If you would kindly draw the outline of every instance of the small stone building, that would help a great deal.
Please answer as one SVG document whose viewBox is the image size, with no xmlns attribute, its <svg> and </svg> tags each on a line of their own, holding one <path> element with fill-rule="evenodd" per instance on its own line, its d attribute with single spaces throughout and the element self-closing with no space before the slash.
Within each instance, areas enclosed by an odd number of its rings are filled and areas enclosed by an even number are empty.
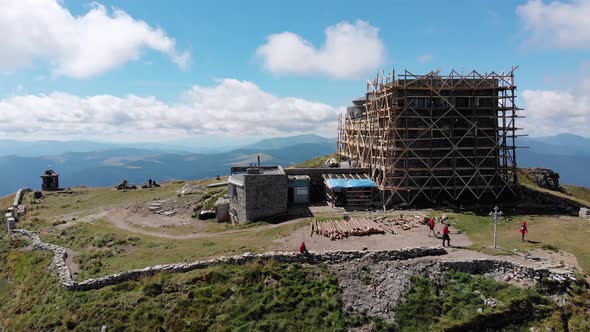
<svg viewBox="0 0 590 332">
<path fill-rule="evenodd" d="M 287 212 L 288 190 L 288 178 L 281 166 L 259 166 L 250 168 L 242 167 L 233 167 L 231 171 L 231 175 L 228 181 L 228 191 L 230 208 L 229 212 L 233 223 L 238 223 L 242 224 L 251 221 L 255 221 L 285 213 Z"/>
<path fill-rule="evenodd" d="M 45 191 L 54 191 L 59 189 L 59 174 L 54 171 L 51 169 L 47 169 L 41 177 L 42 179 L 42 190 Z"/>
</svg>

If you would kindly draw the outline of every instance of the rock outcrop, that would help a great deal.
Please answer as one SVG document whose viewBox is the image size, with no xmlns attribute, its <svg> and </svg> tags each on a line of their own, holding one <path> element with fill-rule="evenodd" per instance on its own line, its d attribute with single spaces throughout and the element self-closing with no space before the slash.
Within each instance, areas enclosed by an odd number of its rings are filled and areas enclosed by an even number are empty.
<svg viewBox="0 0 590 332">
<path fill-rule="evenodd" d="M 395 308 L 402 300 L 404 294 L 411 285 L 413 275 L 423 275 L 431 277 L 433 280 L 441 282 L 446 271 L 452 270 L 491 277 L 499 281 L 512 282 L 519 284 L 532 285 L 545 278 L 553 281 L 562 292 L 567 290 L 568 285 L 576 280 L 574 273 L 562 272 L 552 272 L 547 269 L 533 268 L 502 260 L 488 259 L 472 259 L 456 261 L 437 260 L 426 257 L 420 259 L 391 261 L 385 260 L 376 262 L 372 260 L 360 259 L 353 262 L 347 262 L 330 265 L 329 269 L 337 276 L 342 295 L 344 307 L 357 312 L 365 312 L 370 315 L 393 321 L 395 317 Z"/>
<path fill-rule="evenodd" d="M 559 185 L 559 174 L 550 169 L 544 168 L 529 168 L 524 170 L 534 183 L 540 187 L 546 189 L 550 190 L 563 192 L 563 188 Z"/>
</svg>

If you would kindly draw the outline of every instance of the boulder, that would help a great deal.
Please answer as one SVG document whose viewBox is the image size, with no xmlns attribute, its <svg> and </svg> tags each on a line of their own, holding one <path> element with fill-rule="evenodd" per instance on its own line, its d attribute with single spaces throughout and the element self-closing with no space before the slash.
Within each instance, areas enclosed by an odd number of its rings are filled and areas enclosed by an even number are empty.
<svg viewBox="0 0 590 332">
<path fill-rule="evenodd" d="M 182 196 L 186 195 L 190 195 L 200 193 L 205 189 L 200 185 L 196 184 L 185 183 L 183 187 L 179 190 L 178 189 L 177 194 Z"/>
<path fill-rule="evenodd" d="M 216 214 L 214 210 L 201 210 L 198 215 L 198 219 L 203 220 L 216 218 Z"/>
<path fill-rule="evenodd" d="M 217 217 L 217 221 L 220 222 L 229 222 L 230 220 L 229 207 L 229 199 L 225 198 L 220 198 L 216 201 L 215 206 L 215 210 Z"/>
<path fill-rule="evenodd" d="M 585 218 L 589 220 L 590 220 L 590 209 L 583 207 L 581 207 L 579 211 L 579 215 L 581 218 Z"/>
<path fill-rule="evenodd" d="M 563 188 L 559 185 L 559 174 L 550 169 L 544 168 L 530 168 L 525 170 L 527 174 L 532 180 L 536 184 L 540 187 L 546 189 L 563 192 Z"/>
<path fill-rule="evenodd" d="M 329 158 L 324 162 L 324 166 L 326 167 L 330 167 L 335 168 L 333 167 L 338 167 L 338 163 L 336 159 L 334 158 Z"/>
</svg>

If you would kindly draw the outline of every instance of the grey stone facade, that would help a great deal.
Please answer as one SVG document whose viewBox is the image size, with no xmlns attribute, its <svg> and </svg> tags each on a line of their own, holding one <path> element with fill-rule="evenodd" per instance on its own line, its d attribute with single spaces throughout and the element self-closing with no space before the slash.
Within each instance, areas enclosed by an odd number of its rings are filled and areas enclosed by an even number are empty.
<svg viewBox="0 0 590 332">
<path fill-rule="evenodd" d="M 248 173 L 235 174 L 231 176 L 228 182 L 228 190 L 230 205 L 230 214 L 232 217 L 232 222 L 236 222 L 242 224 L 251 221 L 255 221 L 274 216 L 286 213 L 287 209 L 288 191 L 288 179 L 282 167 L 279 166 L 251 169 Z"/>
</svg>

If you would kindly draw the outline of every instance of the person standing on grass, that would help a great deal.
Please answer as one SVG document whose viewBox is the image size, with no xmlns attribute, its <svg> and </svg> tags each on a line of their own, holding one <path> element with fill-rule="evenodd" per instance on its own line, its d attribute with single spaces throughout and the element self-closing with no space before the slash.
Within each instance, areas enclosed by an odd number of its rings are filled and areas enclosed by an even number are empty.
<svg viewBox="0 0 590 332">
<path fill-rule="evenodd" d="M 448 224 L 446 222 L 443 227 L 443 248 L 445 245 L 445 241 L 447 241 L 447 245 L 450 246 L 450 241 Z"/>
<path fill-rule="evenodd" d="M 521 241 L 524 242 L 525 240 L 525 233 L 527 233 L 528 232 L 527 225 L 526 221 L 522 221 L 520 228 L 521 237 Z"/>
<path fill-rule="evenodd" d="M 428 235 L 430 238 L 431 234 L 430 236 L 431 232 L 436 238 L 436 234 L 434 230 L 435 226 L 435 222 L 434 218 L 430 218 L 428 222 L 429 231 Z"/>
</svg>

